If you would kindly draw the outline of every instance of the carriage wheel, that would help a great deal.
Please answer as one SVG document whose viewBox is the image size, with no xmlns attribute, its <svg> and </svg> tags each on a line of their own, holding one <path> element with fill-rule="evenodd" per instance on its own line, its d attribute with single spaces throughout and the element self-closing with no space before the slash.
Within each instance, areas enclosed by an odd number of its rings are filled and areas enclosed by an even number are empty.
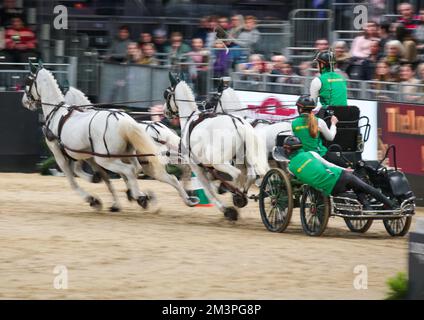
<svg viewBox="0 0 424 320">
<path fill-rule="evenodd" d="M 373 222 L 373 220 L 371 219 L 360 219 L 344 218 L 346 224 L 350 231 L 357 233 L 364 233 L 368 231 L 371 226 Z"/>
<path fill-rule="evenodd" d="M 286 173 L 280 169 L 276 168 L 269 170 L 263 179 L 260 187 L 259 200 L 259 205 L 261 217 L 264 224 L 267 229 L 272 232 L 283 232 L 289 224 L 291 219 L 293 208 L 293 194 L 290 179 Z"/>
<path fill-rule="evenodd" d="M 310 236 L 319 236 L 325 231 L 331 212 L 330 201 L 329 197 L 325 196 L 320 192 L 310 187 L 305 187 L 302 196 L 300 206 L 300 214 L 302 226 L 305 233 Z"/>
<path fill-rule="evenodd" d="M 412 217 L 408 216 L 408 217 L 397 218 L 393 219 L 384 219 L 383 221 L 386 231 L 392 236 L 403 236 L 407 234 L 409 230 L 412 221 Z"/>
</svg>

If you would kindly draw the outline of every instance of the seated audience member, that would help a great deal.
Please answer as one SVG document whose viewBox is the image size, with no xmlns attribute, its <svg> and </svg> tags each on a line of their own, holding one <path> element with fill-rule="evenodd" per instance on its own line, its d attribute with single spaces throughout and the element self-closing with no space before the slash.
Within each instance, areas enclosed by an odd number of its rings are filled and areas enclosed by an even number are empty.
<svg viewBox="0 0 424 320">
<path fill-rule="evenodd" d="M 231 65 L 231 57 L 230 53 L 225 50 L 225 48 L 224 43 L 220 40 L 216 40 L 215 43 L 213 52 L 214 54 L 214 62 L 213 66 L 214 70 L 214 78 L 218 78 L 226 76 L 230 75 L 229 74 L 229 73 Z"/>
<path fill-rule="evenodd" d="M 198 38 L 202 39 L 203 43 L 205 43 L 207 38 L 207 35 L 209 31 L 209 18 L 207 17 L 201 17 L 199 21 L 199 25 L 195 31 L 194 34 L 193 38 Z"/>
<path fill-rule="evenodd" d="M 320 38 L 315 41 L 315 49 L 320 52 L 329 50 L 329 42 L 328 40 L 324 38 Z"/>
<path fill-rule="evenodd" d="M 208 66 L 207 64 L 208 62 L 209 51 L 204 48 L 204 44 L 202 38 L 193 38 L 191 48 L 192 46 L 192 50 L 187 54 L 190 58 L 192 62 L 197 65 L 193 65 L 190 71 L 191 78 L 194 84 L 196 92 L 201 95 L 206 95 L 206 85 Z"/>
<path fill-rule="evenodd" d="M 348 69 L 350 62 L 351 57 L 348 51 L 348 47 L 345 41 L 336 41 L 333 46 L 333 48 L 335 56 L 336 64 L 336 68 L 337 68 L 344 72 Z"/>
<path fill-rule="evenodd" d="M 252 16 L 247 16 L 246 15 L 243 29 L 238 36 L 236 41 L 235 42 L 243 48 L 247 48 L 252 52 L 254 51 L 256 43 L 258 43 L 260 39 L 260 34 L 256 27 L 257 23 L 256 17 Z"/>
<path fill-rule="evenodd" d="M 391 25 L 388 23 L 382 23 L 379 28 L 378 37 L 380 39 L 379 43 L 380 47 L 380 50 L 384 51 L 385 46 L 388 41 L 396 39 L 395 38 L 390 31 Z"/>
<path fill-rule="evenodd" d="M 26 28 L 21 17 L 18 16 L 11 19 L 11 26 L 5 30 L 5 52 L 6 60 L 13 62 L 28 62 L 28 58 L 33 57 L 37 57 L 36 46 L 37 48 L 37 41 L 34 33 L 31 29 Z"/>
<path fill-rule="evenodd" d="M 396 89 L 395 84 L 391 84 L 387 82 L 395 82 L 396 79 L 393 78 L 390 72 L 390 67 L 388 63 L 383 59 L 377 63 L 374 74 L 372 86 L 373 90 L 377 90 L 374 93 L 377 99 L 385 100 L 389 100 L 395 98 L 391 93 L 385 91 L 395 91 Z M 369 97 L 373 99 L 375 97 Z"/>
<path fill-rule="evenodd" d="M 417 45 L 416 40 L 413 36 L 412 30 L 405 28 L 402 24 L 397 27 L 396 31 L 396 35 L 397 39 L 401 42 L 404 48 L 404 53 L 403 58 L 406 62 L 413 63 L 417 60 Z"/>
<path fill-rule="evenodd" d="M 126 63 L 131 64 L 142 64 L 142 61 L 143 57 L 142 52 L 140 48 L 136 42 L 130 42 L 127 47 L 127 50 Z"/>
<path fill-rule="evenodd" d="M 279 88 L 282 89 L 277 91 L 282 92 L 289 94 L 297 94 L 295 95 L 301 94 L 302 89 L 300 86 L 296 86 L 296 85 L 300 85 L 302 82 L 301 78 L 295 73 L 291 64 L 291 63 L 286 61 L 282 65 L 280 69 L 278 72 L 280 76 L 276 80 L 277 83 L 288 85 L 283 87 L 279 86 Z"/>
<path fill-rule="evenodd" d="M 413 30 L 416 29 L 419 24 L 420 18 L 414 14 L 415 10 L 414 6 L 412 4 L 408 3 L 402 3 L 398 5 L 398 12 L 401 16 L 397 22 L 402 24 L 406 27 L 405 28 Z"/>
<path fill-rule="evenodd" d="M 273 75 L 280 75 L 283 73 L 282 69 L 284 65 L 287 61 L 286 57 L 283 55 L 274 55 L 271 57 L 271 61 L 272 62 L 268 63 L 267 69 L 270 70 L 270 74 Z M 275 82 L 277 78 L 278 77 L 270 77 L 271 82 Z"/>
<path fill-rule="evenodd" d="M 390 67 L 390 71 L 394 79 L 398 79 L 399 78 L 399 74 L 400 66 L 401 65 L 404 54 L 404 48 L 401 42 L 397 40 L 392 40 L 388 42 L 387 42 L 386 46 L 385 55 L 385 59 L 386 61 Z"/>
<path fill-rule="evenodd" d="M 210 16 L 208 19 L 208 29 L 206 35 L 206 39 L 204 43 L 204 44 L 206 48 L 210 48 L 214 46 L 215 41 L 217 37 L 216 36 L 216 31 L 218 24 L 218 17 L 216 16 Z"/>
<path fill-rule="evenodd" d="M 253 54 L 249 56 L 249 62 L 240 64 L 238 66 L 239 71 L 240 71 L 247 74 L 258 73 L 263 73 L 267 72 L 267 68 L 266 63 L 263 59 L 263 57 L 259 54 Z"/>
<path fill-rule="evenodd" d="M 415 72 L 414 67 L 410 64 L 403 64 L 400 68 L 401 89 L 402 99 L 405 101 L 412 102 L 420 100 L 421 96 L 415 95 L 420 91 L 418 86 L 421 82 L 415 76 Z"/>
<path fill-rule="evenodd" d="M 139 44 L 140 48 L 144 43 L 153 43 L 153 38 L 151 34 L 147 32 L 142 32 L 140 35 Z"/>
<path fill-rule="evenodd" d="M 218 39 L 224 39 L 228 37 L 228 33 L 230 26 L 230 24 L 228 18 L 224 16 L 222 16 L 218 18 L 218 26 L 216 31 L 217 33 L 216 35 Z"/>
<path fill-rule="evenodd" d="M 366 26 L 363 31 L 363 35 L 354 38 L 353 43 L 352 41 L 351 49 L 350 53 L 353 58 L 362 59 L 366 59 L 371 55 L 370 50 L 371 44 L 373 40 L 378 40 L 377 36 L 378 32 L 377 24 L 374 22 L 368 22 Z"/>
<path fill-rule="evenodd" d="M 3 5 L 0 9 L 0 25 L 6 28 L 10 27 L 12 24 L 12 18 L 19 16 L 24 20 L 24 11 L 22 8 L 18 8 L 17 5 L 16 0 L 3 0 Z"/>
<path fill-rule="evenodd" d="M 118 34 L 115 40 L 113 41 L 111 46 L 107 52 L 106 57 L 107 60 L 111 61 L 120 62 L 124 62 L 127 54 L 127 50 L 128 46 L 132 41 L 130 39 L 130 35 L 129 28 L 126 26 L 121 26 L 119 29 Z"/>
<path fill-rule="evenodd" d="M 233 39 L 237 39 L 239 35 L 242 31 L 244 27 L 244 17 L 241 15 L 233 15 L 231 18 L 230 28 L 228 32 L 228 34 L 229 38 Z"/>
<path fill-rule="evenodd" d="M 166 53 L 166 47 L 169 45 L 167 41 L 167 33 L 165 30 L 161 29 L 157 29 L 153 31 L 153 43 L 155 47 L 157 53 L 162 54 Z"/>
<path fill-rule="evenodd" d="M 156 53 L 154 45 L 151 43 L 145 43 L 141 45 L 142 57 L 140 63 L 140 64 L 147 65 L 158 65 L 159 63 L 155 56 L 155 52 Z"/>
<path fill-rule="evenodd" d="M 170 40 L 170 44 L 165 48 L 165 52 L 169 55 L 171 60 L 171 64 L 174 64 L 181 60 L 183 60 L 186 58 L 186 54 L 191 51 L 191 49 L 187 44 L 183 42 L 183 37 L 181 33 L 179 32 L 173 32 L 171 35 Z"/>
</svg>

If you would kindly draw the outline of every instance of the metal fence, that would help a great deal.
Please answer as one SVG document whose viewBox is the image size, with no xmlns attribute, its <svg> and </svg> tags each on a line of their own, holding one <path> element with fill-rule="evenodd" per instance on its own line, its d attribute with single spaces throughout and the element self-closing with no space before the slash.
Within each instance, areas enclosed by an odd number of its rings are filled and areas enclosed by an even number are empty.
<svg viewBox="0 0 424 320">
<path fill-rule="evenodd" d="M 383 101 L 424 103 L 424 84 L 411 84 L 391 82 L 370 81 L 348 80 L 348 97 L 352 99 L 373 100 Z M 234 89 L 241 90 L 300 95 L 309 93 L 309 87 L 313 77 L 297 76 L 288 76 L 265 74 L 246 74 L 242 72 L 233 72 L 231 76 Z"/>
<path fill-rule="evenodd" d="M 130 101 L 143 101 L 136 103 L 130 105 L 134 107 L 146 108 L 158 103 L 163 103 L 163 92 L 169 85 L 168 74 L 169 68 L 161 66 L 130 65 L 109 63 L 104 62 L 101 66 L 100 75 L 100 97 L 99 101 L 105 103 L 109 102 Z"/>
<path fill-rule="evenodd" d="M 7 63 L 3 62 L 5 63 L 0 63 L 0 91 L 19 91 L 23 90 L 24 86 L 25 79 L 29 72 L 29 63 Z M 68 80 L 71 85 L 75 85 L 76 75 L 75 64 L 71 63 L 65 64 L 59 64 L 45 63 L 44 66 L 51 71 L 59 82 L 63 82 L 64 80 Z"/>
</svg>

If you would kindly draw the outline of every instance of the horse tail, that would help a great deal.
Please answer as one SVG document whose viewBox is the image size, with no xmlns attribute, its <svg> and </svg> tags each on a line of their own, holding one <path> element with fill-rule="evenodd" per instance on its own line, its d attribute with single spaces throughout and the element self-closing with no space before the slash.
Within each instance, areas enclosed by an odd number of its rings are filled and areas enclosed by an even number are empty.
<svg viewBox="0 0 424 320">
<path fill-rule="evenodd" d="M 128 143 L 131 144 L 136 151 L 137 154 L 145 154 L 149 156 L 140 156 L 141 160 L 145 160 L 149 162 L 153 167 L 160 166 L 163 159 L 159 149 L 154 143 L 153 140 L 146 132 L 136 121 L 129 117 L 125 117 L 120 120 L 120 127 L 121 133 Z"/>
<path fill-rule="evenodd" d="M 264 139 L 261 139 L 250 124 L 246 122 L 245 129 L 245 134 L 246 156 L 246 160 L 251 166 L 252 164 L 258 176 L 264 176 L 269 169 L 268 158 L 266 147 L 266 143 Z"/>
</svg>

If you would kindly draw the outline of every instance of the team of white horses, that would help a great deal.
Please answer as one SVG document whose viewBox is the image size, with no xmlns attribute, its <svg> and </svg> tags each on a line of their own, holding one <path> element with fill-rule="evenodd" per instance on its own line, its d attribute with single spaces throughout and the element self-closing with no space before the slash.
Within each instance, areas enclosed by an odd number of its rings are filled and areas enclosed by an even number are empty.
<svg viewBox="0 0 424 320">
<path fill-rule="evenodd" d="M 136 178 L 141 171 L 159 181 L 172 185 L 179 193 L 186 205 L 193 206 L 198 203 L 198 199 L 188 195 L 186 191 L 189 187 L 191 172 L 195 174 L 210 201 L 230 220 L 236 220 L 239 214 L 234 207 L 225 205 L 218 194 L 217 176 L 226 175 L 231 182 L 224 182 L 228 190 L 229 186 L 245 197 L 250 187 L 256 179 L 265 175 L 269 168 L 268 155 L 275 143 L 275 138 L 280 131 L 290 132 L 291 128 L 290 122 L 281 122 L 273 124 L 260 124 L 254 128 L 243 115 L 241 102 L 232 88 L 227 88 L 222 91 L 220 100 L 221 112 L 205 114 L 199 110 L 192 91 L 186 82 L 177 79 L 170 75 L 171 87 L 166 90 L 165 115 L 180 117 L 181 137 L 163 124 L 149 121 L 137 122 L 129 115 L 119 110 L 85 107 L 93 105 L 82 92 L 71 86 L 64 97 L 53 75 L 40 64 L 37 66 L 30 64 L 30 74 L 27 79 L 22 104 L 31 111 L 41 108 L 45 119 L 44 130 L 47 144 L 72 187 L 85 201 L 95 208 L 101 208 L 101 201 L 82 189 L 76 181 L 74 174 L 90 181 L 93 177 L 82 170 L 82 162 L 87 162 L 106 184 L 114 200 L 110 211 L 118 211 L 122 208 L 116 193 L 105 169 L 119 174 L 126 183 L 128 199 L 137 201 L 140 206 L 147 208 L 153 195 L 146 192 L 141 192 Z M 183 172 L 181 182 L 173 175 L 167 174 L 166 165 L 170 163 L 171 155 L 178 154 L 178 164 Z"/>
</svg>

